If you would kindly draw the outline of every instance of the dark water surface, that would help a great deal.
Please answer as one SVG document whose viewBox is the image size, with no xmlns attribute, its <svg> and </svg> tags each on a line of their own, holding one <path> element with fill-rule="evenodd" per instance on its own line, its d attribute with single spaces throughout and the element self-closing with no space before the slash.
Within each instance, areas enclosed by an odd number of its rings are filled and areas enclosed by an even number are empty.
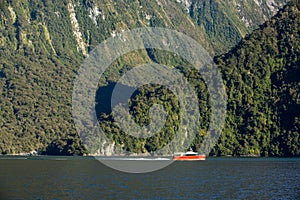
<svg viewBox="0 0 300 200">
<path fill-rule="evenodd" d="M 205 161 L 193 162 L 175 162 L 161 170 L 144 174 L 130 174 L 121 172 L 111 169 L 92 159 L 80 158 L 48 157 L 42 157 L 36 160 L 30 159 L 2 159 L 8 157 L 0 157 L 0 184 L 1 194 L 0 199 L 46 199 L 87 199 L 162 199 L 279 199 L 300 199 L 300 159 L 276 158 L 209 158 Z"/>
</svg>

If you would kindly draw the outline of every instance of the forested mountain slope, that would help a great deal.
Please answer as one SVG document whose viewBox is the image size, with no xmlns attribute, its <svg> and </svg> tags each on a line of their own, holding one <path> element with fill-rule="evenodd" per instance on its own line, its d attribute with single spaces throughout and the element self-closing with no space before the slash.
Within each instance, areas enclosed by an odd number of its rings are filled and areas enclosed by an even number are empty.
<svg viewBox="0 0 300 200">
<path fill-rule="evenodd" d="M 161 1 L 148 1 L 144 0 L 136 1 L 111 1 L 107 0 L 95 1 L 86 0 L 66 1 L 42 1 L 28 0 L 12 1 L 0 0 L 0 97 L 0 135 L 0 153 L 11 153 L 28 152 L 34 149 L 45 151 L 48 145 L 49 153 L 54 146 L 53 154 L 82 154 L 83 151 L 73 123 L 71 112 L 71 99 L 73 83 L 77 70 L 88 53 L 103 40 L 116 35 L 123 30 L 147 26 L 171 28 L 189 35 L 200 43 L 213 55 L 223 53 L 230 47 L 237 43 L 243 36 L 262 22 L 273 15 L 284 2 L 266 1 L 249 1 L 241 3 L 234 1 L 177 1 L 173 0 Z M 263 133 L 269 134 L 264 141 L 266 151 L 270 151 L 270 144 L 279 149 L 272 151 L 276 155 L 281 155 L 282 150 L 290 143 L 287 136 L 297 133 L 293 127 L 298 127 L 293 125 L 282 126 L 285 106 L 300 103 L 293 100 L 298 91 L 296 82 L 288 83 L 294 85 L 294 93 L 287 95 L 291 100 L 285 98 L 286 93 L 291 91 L 284 79 L 290 80 L 290 75 L 284 73 L 276 75 L 277 71 L 272 68 L 272 80 L 278 78 L 277 85 L 273 84 L 257 83 L 265 88 L 269 86 L 276 87 L 278 105 L 270 103 L 270 112 L 277 118 L 270 122 L 273 126 L 267 127 L 262 132 L 260 126 L 255 126 L 259 131 L 255 129 L 254 134 Z M 240 136 L 246 126 L 242 126 L 240 121 L 228 121 L 228 125 L 221 140 L 221 145 L 217 147 L 215 153 L 219 155 L 230 154 L 258 153 L 259 149 L 256 144 L 251 143 L 247 146 L 255 146 L 254 153 L 249 147 L 245 152 L 233 150 L 245 147 L 243 140 L 249 142 L 248 137 Z M 159 61 L 179 67 L 178 62 L 158 51 L 140 51 L 131 59 L 119 62 L 123 66 L 140 62 Z M 293 43 L 289 39 L 277 40 L 281 42 L 274 54 L 274 62 L 289 63 L 282 50 L 291 51 L 297 57 L 297 43 L 293 39 L 298 39 L 297 35 L 292 37 Z M 283 20 L 293 21 L 294 25 L 291 29 L 297 32 L 299 27 L 299 21 L 298 8 L 293 4 L 294 12 L 289 12 L 297 16 L 294 20 L 287 14 L 273 18 L 269 23 L 285 35 L 286 25 L 280 25 Z M 234 107 L 227 120 L 243 118 L 246 122 L 251 114 L 237 113 L 242 111 L 241 107 L 246 102 L 242 99 L 230 99 L 228 103 Z M 224 73 L 229 75 L 233 71 L 243 74 L 241 63 L 237 65 L 225 62 L 227 58 L 222 61 L 223 57 L 218 58 L 219 65 L 227 65 L 222 68 Z M 231 81 L 224 74 L 227 87 L 237 91 L 230 93 L 229 97 L 235 98 L 243 93 L 243 88 L 230 88 Z M 203 83 L 197 82 L 198 76 L 191 75 L 184 73 L 195 81 L 195 85 L 200 84 L 199 90 L 204 88 Z M 264 113 L 264 107 L 257 102 L 253 101 L 259 108 L 259 113 Z M 253 92 L 255 90 L 244 83 L 242 78 L 241 85 Z M 274 32 L 270 32 L 271 37 L 265 32 L 266 38 L 272 38 Z M 292 134 L 283 134 L 283 130 L 292 131 Z M 112 75 L 107 81 L 115 80 L 116 76 Z M 234 76 L 239 82 L 242 75 Z M 225 137 L 232 142 L 225 144 Z M 297 123 L 296 117 L 292 117 L 293 123 Z M 245 131 L 246 136 L 253 132 Z M 226 56 L 235 55 L 233 51 Z M 277 69 L 286 69 L 283 65 Z M 194 147 L 199 146 L 196 140 Z M 257 136 L 252 136 L 258 141 Z M 152 148 L 148 147 L 142 151 Z"/>
<path fill-rule="evenodd" d="M 243 1 L 237 0 L 213 0 L 215 1 L 207 0 L 184 0 L 186 1 L 181 1 L 186 7 L 190 15 L 193 19 L 193 21 L 203 28 L 206 36 L 217 53 L 222 52 L 227 49 L 235 46 L 240 39 L 263 23 L 277 12 L 287 1 L 283 0 L 247 0 Z"/>
<path fill-rule="evenodd" d="M 165 4 L 154 1 L 71 1 L 35 1 L 31 0 L 11 1 L 0 0 L 0 26 L 1 30 L 0 37 L 0 59 L 1 109 L 0 130 L 1 136 L 0 149 L 1 153 L 11 153 L 26 152 L 36 149 L 45 150 L 46 146 L 54 140 L 59 139 L 59 145 L 69 144 L 80 150 L 79 140 L 73 141 L 78 137 L 71 116 L 72 89 L 75 76 L 78 69 L 88 52 L 105 39 L 114 36 L 123 30 L 146 26 L 163 26 L 187 32 L 208 48 L 208 43 L 199 27 L 195 26 L 178 2 L 169 1 Z M 147 52 L 140 53 L 147 57 Z M 69 152 L 74 153 L 74 149 Z M 61 151 L 65 153 L 66 149 Z"/>
<path fill-rule="evenodd" d="M 246 155 L 253 154 L 257 155 L 288 156 L 300 156 L 300 54 L 300 31 L 299 27 L 300 23 L 300 5 L 299 0 L 290 3 L 274 17 L 244 39 L 233 49 L 230 52 L 215 58 L 222 71 L 228 95 L 228 109 L 229 113 L 227 118 L 226 127 L 221 138 L 221 143 L 217 146 L 215 154 L 219 155 Z"/>
<path fill-rule="evenodd" d="M 224 129 L 217 145 L 210 155 L 222 156 L 226 155 L 239 156 L 243 155 L 260 156 L 299 156 L 300 152 L 299 121 L 300 110 L 299 105 L 300 101 L 299 80 L 300 75 L 299 66 L 300 45 L 299 28 L 299 1 L 291 1 L 270 20 L 265 23 L 252 33 L 248 35 L 234 48 L 225 54 L 215 57 L 215 62 L 222 72 L 228 98 L 227 111 L 227 116 Z M 106 131 L 107 136 L 118 145 L 129 151 L 139 153 L 151 152 L 168 144 L 174 137 L 180 122 L 180 113 L 177 109 L 177 100 L 165 89 L 155 86 L 148 86 L 139 91 L 131 102 L 132 108 L 131 113 L 140 125 L 149 123 L 148 108 L 143 105 L 153 103 L 157 93 L 163 96 L 155 100 L 162 104 L 170 115 L 171 120 L 166 122 L 165 127 L 157 137 L 145 139 L 135 139 L 122 132 L 114 121 L 112 112 L 103 110 L 111 104 L 108 98 L 106 105 L 99 103 L 98 112 L 102 128 Z M 153 61 L 178 68 L 187 78 L 198 93 L 201 125 L 192 146 L 195 151 L 199 150 L 210 121 L 210 106 L 207 101 L 209 95 L 202 77 L 198 72 L 183 61 L 177 60 L 174 56 L 161 52 L 152 50 L 149 54 Z M 108 85 L 100 88 L 98 95 L 102 97 L 111 92 L 117 78 L 111 78 Z M 169 99 L 172 105 L 163 100 Z"/>
</svg>

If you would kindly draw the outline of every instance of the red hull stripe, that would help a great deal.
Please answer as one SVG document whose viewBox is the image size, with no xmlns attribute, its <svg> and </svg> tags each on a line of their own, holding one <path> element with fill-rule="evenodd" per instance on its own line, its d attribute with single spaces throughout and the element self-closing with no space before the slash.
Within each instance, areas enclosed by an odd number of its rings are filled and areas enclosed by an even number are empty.
<svg viewBox="0 0 300 200">
<path fill-rule="evenodd" d="M 201 156 L 198 155 L 194 156 L 175 156 L 174 155 L 173 160 L 205 160 L 206 158 L 206 156 Z"/>
</svg>

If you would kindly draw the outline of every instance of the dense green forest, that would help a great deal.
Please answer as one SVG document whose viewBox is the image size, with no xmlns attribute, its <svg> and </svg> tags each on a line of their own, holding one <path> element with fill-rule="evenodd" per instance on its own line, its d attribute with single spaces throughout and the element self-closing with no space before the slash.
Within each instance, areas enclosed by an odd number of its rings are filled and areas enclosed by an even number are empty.
<svg viewBox="0 0 300 200">
<path fill-rule="evenodd" d="M 255 3 L 243 3 L 242 12 L 237 12 L 239 5 L 224 1 L 192 1 L 188 8 L 175 1 L 118 1 L 118 3 L 109 1 L 70 1 L 62 3 L 50 1 L 11 1 L 0 0 L 0 25 L 1 29 L 0 38 L 0 116 L 0 153 L 5 154 L 27 152 L 36 149 L 42 153 L 60 155 L 82 155 L 87 153 L 75 128 L 72 117 L 72 92 L 73 82 L 77 71 L 88 52 L 102 41 L 124 30 L 143 26 L 166 27 L 183 32 L 195 39 L 213 55 L 221 54 L 214 59 L 222 73 L 228 97 L 227 116 L 225 126 L 219 141 L 210 155 L 300 156 L 299 117 L 300 110 L 299 81 L 299 22 L 299 0 L 292 0 L 272 18 L 250 34 L 245 35 L 273 14 L 264 1 L 260 8 Z M 164 129 L 155 137 L 137 139 L 123 133 L 115 123 L 109 107 L 109 99 L 113 86 L 124 73 L 136 65 L 154 62 L 177 68 L 181 71 L 198 93 L 201 125 L 191 148 L 198 151 L 209 124 L 210 108 L 207 102 L 209 95 L 200 74 L 184 60 L 167 52 L 151 49 L 145 49 L 129 53 L 117 59 L 107 71 L 105 78 L 100 80 L 96 98 L 98 119 L 107 136 L 115 146 L 106 146 L 89 153 L 112 151 L 117 147 L 136 153 L 150 153 L 162 147 L 175 137 L 181 114 L 177 99 L 170 91 L 158 85 L 147 85 L 139 89 L 130 100 L 130 113 L 138 124 L 145 125 L 150 122 L 147 114 L 151 105 L 155 103 L 162 104 L 168 115 Z M 237 44 L 228 54 L 224 51 Z M 253 15 L 253 8 L 257 9 L 257 14 Z"/>
<path fill-rule="evenodd" d="M 229 52 L 223 55 L 215 57 L 215 62 L 222 72 L 228 97 L 227 116 L 224 129 L 219 142 L 211 153 L 211 155 L 223 156 L 228 155 L 238 156 L 242 155 L 263 156 L 296 156 L 300 154 L 299 120 L 300 110 L 299 77 L 300 73 L 299 64 L 299 26 L 300 18 L 299 5 L 295 0 L 287 6 L 269 21 L 265 23 L 244 39 L 234 48 Z M 145 97 L 136 96 L 130 104 L 134 104 L 132 114 L 141 126 L 148 122 L 147 114 L 148 108 L 142 108 L 149 103 L 149 99 L 165 106 L 172 120 L 166 123 L 159 136 L 145 139 L 136 139 L 121 131 L 116 124 L 110 111 L 100 116 L 102 126 L 109 138 L 129 151 L 142 153 L 154 151 L 167 144 L 176 135 L 176 128 L 180 122 L 180 118 L 176 118 L 178 111 L 172 106 L 158 98 L 153 98 L 155 93 L 163 94 L 164 99 L 170 98 L 166 90 L 161 91 L 154 87 L 142 90 Z M 198 94 L 199 102 L 199 107 L 201 111 L 201 126 L 194 142 L 191 147 L 198 151 L 209 124 L 209 104 L 207 103 L 208 95 L 205 84 L 199 73 L 185 62 L 165 52 L 148 50 L 150 57 L 153 61 L 178 68 L 195 88 Z M 140 99 L 140 104 L 136 103 L 136 99 Z M 110 107 L 109 103 L 101 107 Z M 176 98 L 170 101 L 176 103 Z M 109 90 L 100 97 L 105 96 Z"/>
<path fill-rule="evenodd" d="M 218 155 L 247 155 L 252 154 L 266 156 L 300 156 L 300 90 L 300 13 L 299 11 L 300 5 L 299 1 L 293 1 L 274 17 L 244 39 L 230 52 L 215 58 L 216 63 L 220 66 L 228 94 L 228 113 L 226 127 L 221 137 L 220 142 L 212 153 Z"/>
<path fill-rule="evenodd" d="M 253 1 L 249 0 L 245 1 L 227 0 L 219 1 L 203 0 L 199 1 L 195 0 L 192 0 L 189 13 L 191 17 L 199 26 L 204 28 L 205 33 L 206 37 L 210 42 L 213 48 L 218 52 L 225 52 L 222 50 L 226 49 L 226 50 L 234 46 L 238 42 L 251 30 L 264 22 L 268 18 L 274 15 L 277 10 L 275 8 L 281 7 L 283 3 L 285 3 L 288 1 Z"/>
</svg>

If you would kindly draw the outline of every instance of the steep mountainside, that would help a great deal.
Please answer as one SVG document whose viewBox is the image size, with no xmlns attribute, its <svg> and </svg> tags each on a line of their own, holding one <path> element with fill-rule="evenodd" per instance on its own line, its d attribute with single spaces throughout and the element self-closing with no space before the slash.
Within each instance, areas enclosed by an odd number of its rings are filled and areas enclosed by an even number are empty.
<svg viewBox="0 0 300 200">
<path fill-rule="evenodd" d="M 1 8 L 1 21 L 0 28 L 6 30 L 0 35 L 2 47 L 9 47 L 13 50 L 22 49 L 23 47 L 33 51 L 40 51 L 60 56 L 64 53 L 62 49 L 68 49 L 67 54 L 74 53 L 75 49 L 82 54 L 86 55 L 96 45 L 100 42 L 109 37 L 115 35 L 123 30 L 131 29 L 136 27 L 151 26 L 171 28 L 186 33 L 198 41 L 212 53 L 219 53 L 227 51 L 229 46 L 233 46 L 245 35 L 276 13 L 279 8 L 287 1 L 277 1 L 273 0 L 229 1 L 188 0 L 184 1 L 176 0 L 129 1 L 125 0 L 119 1 L 101 0 L 74 0 L 64 1 L 64 3 L 48 1 L 39 2 L 33 0 L 9 1 L 1 0 L 0 4 Z"/>
<path fill-rule="evenodd" d="M 300 2 L 297 0 L 290 3 L 274 17 L 239 43 L 237 47 L 232 50 L 228 53 L 216 58 L 216 61 L 221 67 L 228 94 L 228 109 L 229 113 L 227 119 L 226 127 L 221 138 L 221 142 L 217 146 L 215 154 L 220 155 L 241 155 L 245 154 L 287 156 L 300 155 L 300 82 L 300 10 Z"/>
<path fill-rule="evenodd" d="M 155 1 L 63 1 L 35 1 L 31 0 L 13 1 L 0 0 L 0 13 L 0 52 L 1 58 L 0 62 L 1 106 L 0 114 L 1 118 L 0 127 L 1 139 L 0 146 L 1 152 L 6 153 L 28 152 L 34 149 L 43 149 L 55 139 L 65 140 L 62 144 L 71 143 L 76 134 L 71 115 L 71 97 L 74 78 L 77 70 L 87 53 L 102 41 L 117 34 L 123 30 L 146 26 L 161 26 L 176 29 L 190 34 L 205 46 L 208 46 L 202 31 L 190 20 L 178 3 L 170 1 L 162 3 Z M 144 57 L 148 55 L 145 51 L 140 53 Z M 76 141 L 73 146 L 80 149 Z"/>
<path fill-rule="evenodd" d="M 150 1 L 143 0 L 137 1 L 124 0 L 116 1 L 105 0 L 93 1 L 89 0 L 49 1 L 22 0 L 18 1 L 0 0 L 0 97 L 0 135 L 0 153 L 11 153 L 26 152 L 36 149 L 45 150 L 48 145 L 49 152 L 67 154 L 82 154 L 82 148 L 72 121 L 71 110 L 71 97 L 74 78 L 78 68 L 89 51 L 102 41 L 117 34 L 123 30 L 147 26 L 167 27 L 187 34 L 199 42 L 213 55 L 223 52 L 238 42 L 240 38 L 266 19 L 270 17 L 284 1 L 275 5 L 274 1 L 247 1 L 248 3 L 237 1 L 188 1 L 162 0 Z M 152 60 L 180 67 L 175 59 L 158 51 L 148 51 L 142 50 L 128 59 L 120 59 L 118 65 L 123 66 L 148 62 Z M 190 72 L 185 72 L 196 84 L 200 84 L 199 90 L 206 87 L 196 81 L 199 77 Z M 117 78 L 113 73 L 106 81 L 113 81 Z M 58 146 L 59 150 L 51 151 L 52 147 Z M 282 90 L 277 95 L 284 95 L 286 90 Z M 289 15 L 281 17 L 291 20 Z M 286 101 L 290 102 L 286 99 L 281 101 L 284 106 Z M 218 154 L 222 154 L 223 150 L 218 150 Z M 287 45 L 294 46 L 287 40 Z M 232 130 L 239 132 L 238 127 Z M 283 88 L 279 84 L 277 88 Z M 278 124 L 278 132 L 281 130 Z M 284 78 L 289 79 L 288 75 Z M 239 144 L 238 140 L 235 144 Z"/>
<path fill-rule="evenodd" d="M 231 47 L 235 46 L 240 39 L 263 23 L 277 12 L 287 1 L 283 0 L 249 0 L 245 1 L 235 0 L 201 0 L 203 1 L 195 0 L 187 0 L 182 2 L 187 8 L 190 15 L 199 26 L 203 28 L 208 39 L 212 43 L 212 47 L 218 52 L 221 52 Z"/>
<path fill-rule="evenodd" d="M 300 144 L 299 124 L 300 106 L 300 83 L 299 76 L 300 40 L 299 29 L 300 21 L 299 1 L 292 1 L 274 17 L 252 33 L 248 35 L 234 48 L 229 52 L 214 59 L 221 70 L 228 97 L 227 116 L 224 130 L 219 141 L 211 155 L 229 155 L 238 156 L 242 155 L 263 156 L 300 156 Z M 168 143 L 174 137 L 180 122 L 180 114 L 177 110 L 177 99 L 171 96 L 168 91 L 157 86 L 147 87 L 136 94 L 131 102 L 131 113 L 140 125 L 144 125 L 149 122 L 148 109 L 145 105 L 153 103 L 157 93 L 163 96 L 156 99 L 156 103 L 160 102 L 170 114 L 171 121 L 167 121 L 164 128 L 157 137 L 136 140 L 122 132 L 114 121 L 112 113 L 103 109 L 109 105 L 110 101 L 99 107 L 101 125 L 108 137 L 118 145 L 129 151 L 142 153 L 155 151 Z M 185 62 L 177 60 L 174 56 L 163 53 L 165 52 L 153 51 L 157 54 L 149 53 L 151 59 L 158 63 L 174 66 L 180 70 L 194 87 L 198 94 L 201 124 L 196 138 L 191 146 L 195 150 L 199 150 L 210 120 L 210 108 L 207 102 L 208 94 L 205 84 L 199 73 Z M 99 89 L 98 95 L 103 97 L 111 92 L 115 79 L 110 79 L 113 84 Z M 170 100 L 173 105 L 167 104 L 166 99 Z M 144 98 L 140 94 L 145 94 Z"/>
</svg>

